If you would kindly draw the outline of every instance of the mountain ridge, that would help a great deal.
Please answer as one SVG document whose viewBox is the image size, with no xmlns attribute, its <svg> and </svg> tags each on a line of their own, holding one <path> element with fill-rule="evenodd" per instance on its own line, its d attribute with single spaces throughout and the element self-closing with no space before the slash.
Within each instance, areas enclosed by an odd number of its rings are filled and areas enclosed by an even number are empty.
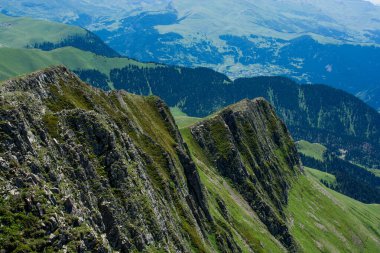
<svg viewBox="0 0 380 253">
<path fill-rule="evenodd" d="M 257 213 L 259 217 L 273 235 L 292 252 L 297 250 L 296 244 L 283 220 L 284 207 L 287 203 L 287 193 L 294 177 L 301 172 L 300 161 L 294 144 L 284 124 L 275 116 L 272 107 L 262 98 L 251 100 L 246 99 L 226 108 L 209 118 L 190 127 L 190 132 L 203 150 L 209 155 L 217 170 L 224 176 L 230 179 L 239 191 Z M 276 177 L 280 172 L 276 169 L 281 167 L 282 177 Z M 269 136 L 268 139 L 261 139 L 261 136 Z M 265 161 L 271 161 L 271 165 L 266 164 Z M 270 187 L 268 182 L 271 178 Z"/>
<path fill-rule="evenodd" d="M 122 252 L 139 251 L 156 252 L 165 251 L 198 252 L 284 252 L 308 249 L 318 253 L 321 241 L 330 249 L 359 249 L 363 247 L 374 249 L 379 246 L 378 231 L 378 205 L 365 205 L 328 191 L 300 168 L 298 154 L 285 126 L 276 115 L 271 105 L 262 99 L 246 100 L 222 110 L 214 117 L 179 131 L 169 110 L 163 101 L 154 96 L 143 97 L 122 91 L 103 91 L 85 84 L 64 67 L 53 67 L 23 77 L 0 83 L 0 248 L 6 251 L 87 251 L 108 252 L 114 250 Z M 228 138 L 219 138 L 220 130 L 227 131 Z M 317 210 L 320 224 L 316 224 L 312 216 Z M 316 203 L 323 203 L 318 210 L 310 208 Z M 336 228 L 330 227 L 331 219 L 335 219 Z M 355 235 L 356 241 L 347 240 Z M 223 159 L 231 155 L 236 159 Z M 316 243 L 314 235 L 320 235 Z M 341 216 L 343 209 L 348 214 Z"/>
<path fill-rule="evenodd" d="M 72 249 L 94 250 L 104 252 L 113 249 L 125 252 L 132 248 L 142 250 L 154 241 L 162 241 L 167 248 L 181 249 L 185 251 L 189 246 L 183 238 L 179 243 L 180 233 L 184 227 L 172 224 L 178 218 L 170 217 L 167 210 L 162 202 L 171 201 L 160 198 L 161 192 L 170 186 L 157 184 L 166 177 L 165 170 L 170 170 L 173 187 L 177 184 L 184 187 L 168 195 L 177 198 L 178 208 L 197 231 L 193 239 L 202 237 L 200 224 L 204 218 L 199 204 L 202 200 L 203 192 L 195 187 L 200 187 L 194 165 L 190 162 L 183 142 L 175 135 L 177 131 L 168 120 L 168 108 L 156 98 L 133 98 L 124 92 L 113 92 L 108 94 L 85 85 L 63 67 L 56 67 L 32 74 L 22 79 L 17 79 L 1 84 L 2 96 L 1 133 L 4 138 L 2 142 L 2 178 L 15 169 L 20 173 L 27 173 L 17 184 L 17 175 L 4 185 L 14 189 L 16 198 L 22 198 L 20 191 L 30 196 L 25 209 L 21 207 L 17 212 L 32 213 L 38 217 L 48 219 L 50 215 L 64 211 L 67 215 L 59 214 L 63 220 L 53 220 L 47 225 L 32 224 L 26 225 L 32 229 L 41 229 L 50 235 L 58 229 L 59 233 L 70 237 L 55 236 L 42 236 L 43 242 L 33 241 L 33 237 L 39 238 L 41 236 L 31 234 L 25 238 L 30 240 L 25 249 L 42 250 L 47 245 L 57 248 L 68 247 Z M 117 132 L 124 127 L 114 117 L 118 112 L 111 113 L 107 105 L 112 99 L 132 105 L 130 101 L 150 107 L 157 123 L 156 129 L 163 127 L 157 134 L 162 133 L 165 138 L 163 143 L 153 135 L 146 134 L 147 129 L 142 124 L 147 116 L 140 115 L 138 121 L 133 120 L 125 126 L 131 131 L 128 135 Z M 30 93 L 29 102 L 22 107 L 7 100 L 11 95 L 14 100 Z M 36 192 L 33 185 L 47 187 L 42 193 Z M 83 231 L 78 235 L 77 229 L 83 229 L 87 237 L 82 239 Z M 169 148 L 165 142 L 171 142 L 177 146 Z M 3 247 L 14 247 L 7 240 Z M 44 166 L 39 159 L 49 159 Z M 153 178 L 154 169 L 161 172 Z M 106 238 L 100 239 L 100 232 L 105 233 Z M 98 99 L 100 103 L 92 104 L 92 99 Z M 71 216 L 77 217 L 78 221 L 70 221 Z M 149 141 L 152 146 L 139 143 Z M 60 163 L 66 168 L 63 172 Z M 28 182 L 29 177 L 33 178 L 32 182 Z M 55 199 L 50 204 L 49 198 Z M 119 228 L 118 223 L 125 225 Z M 8 152 L 3 147 L 9 147 Z M 12 161 L 11 154 L 15 155 Z M 10 122 L 16 122 L 19 126 Z"/>
<path fill-rule="evenodd" d="M 31 74 L 21 79 L 15 79 L 1 83 L 1 117 L 0 132 L 2 137 L 1 148 L 1 175 L 2 189 L 13 189 L 12 199 L 2 198 L 3 207 L 0 214 L 10 216 L 9 221 L 1 219 L 3 226 L 16 226 L 14 222 L 20 221 L 33 232 L 25 237 L 26 251 L 59 248 L 94 250 L 104 252 L 111 249 L 127 252 L 131 249 L 142 250 L 151 246 L 188 252 L 192 246 L 203 252 L 207 247 L 205 234 L 211 232 L 210 227 L 215 226 L 206 201 L 206 196 L 195 165 L 167 106 L 157 97 L 142 97 L 121 91 L 105 92 L 86 85 L 64 67 L 54 67 Z M 0 237 L 6 250 L 15 249 L 12 240 L 20 240 L 17 230 L 7 230 L 5 237 Z M 230 244 L 232 252 L 239 248 L 226 230 L 220 230 L 219 244 Z M 30 219 L 46 219 L 49 225 L 29 224 Z M 26 201 L 25 208 L 10 201 Z M 11 215 L 6 208 L 18 213 L 21 217 Z M 58 231 L 69 237 L 51 235 Z M 44 187 L 42 192 L 36 191 L 36 187 Z M 39 229 L 49 237 L 38 234 Z M 104 232 L 103 242 L 99 237 Z M 183 237 L 183 232 L 191 238 Z M 84 231 L 78 234 L 78 228 Z"/>
</svg>

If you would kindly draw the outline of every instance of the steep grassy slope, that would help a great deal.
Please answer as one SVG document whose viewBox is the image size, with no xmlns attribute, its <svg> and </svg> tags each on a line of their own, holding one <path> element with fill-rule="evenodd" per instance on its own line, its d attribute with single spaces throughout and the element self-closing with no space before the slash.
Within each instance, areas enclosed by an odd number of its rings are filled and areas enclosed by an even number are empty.
<svg viewBox="0 0 380 253">
<path fill-rule="evenodd" d="M 289 197 L 289 205 L 287 212 L 288 221 L 291 225 L 291 232 L 299 243 L 303 252 L 377 252 L 380 246 L 380 205 L 366 205 L 326 188 L 312 176 L 310 170 L 306 168 L 306 175 L 301 176 L 291 189 Z"/>
<path fill-rule="evenodd" d="M 83 50 L 110 57 L 116 57 L 120 55 L 110 48 L 100 39 L 92 33 L 82 28 L 75 26 L 66 25 L 58 23 L 21 17 L 22 18 L 11 17 L 0 14 L 0 47 L 23 48 L 39 48 L 45 50 L 50 50 L 61 47 L 70 46 Z"/>
<path fill-rule="evenodd" d="M 202 182 L 208 193 L 207 199 L 209 208 L 217 224 L 222 227 L 232 230 L 236 240 L 243 252 L 276 252 L 285 252 L 286 250 L 270 233 L 244 197 L 239 193 L 238 189 L 234 187 L 231 181 L 228 177 L 223 177 L 214 165 L 207 154 L 202 149 L 194 138 L 189 128 L 182 128 L 181 133 L 192 154 L 192 157 L 197 167 Z"/>
<path fill-rule="evenodd" d="M 313 178 L 318 180 L 328 187 L 331 187 L 329 188 L 336 186 L 336 178 L 334 175 L 314 169 L 307 167 L 303 167 L 307 170 L 308 174 L 312 176 Z"/>
</svg>

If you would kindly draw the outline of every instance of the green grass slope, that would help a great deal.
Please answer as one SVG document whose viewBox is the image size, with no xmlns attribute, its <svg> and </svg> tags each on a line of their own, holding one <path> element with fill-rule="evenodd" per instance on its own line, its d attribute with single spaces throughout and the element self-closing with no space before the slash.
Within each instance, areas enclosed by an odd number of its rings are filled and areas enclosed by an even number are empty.
<svg viewBox="0 0 380 253">
<path fill-rule="evenodd" d="M 57 43 L 70 36 L 78 35 L 82 35 L 82 36 L 86 34 L 86 30 L 79 27 L 62 24 L 53 22 L 28 18 L 21 17 L 21 18 L 10 17 L 2 14 L 0 14 L 0 44 L 4 47 L 22 48 L 37 43 L 41 43 L 47 41 L 53 43 Z"/>
<path fill-rule="evenodd" d="M 377 252 L 380 247 L 380 205 L 367 205 L 352 199 L 327 188 L 317 180 L 313 174 L 314 171 L 306 168 L 306 175 L 300 177 L 298 182 L 291 188 L 288 209 L 288 217 L 292 232 L 305 252 Z"/>
</svg>

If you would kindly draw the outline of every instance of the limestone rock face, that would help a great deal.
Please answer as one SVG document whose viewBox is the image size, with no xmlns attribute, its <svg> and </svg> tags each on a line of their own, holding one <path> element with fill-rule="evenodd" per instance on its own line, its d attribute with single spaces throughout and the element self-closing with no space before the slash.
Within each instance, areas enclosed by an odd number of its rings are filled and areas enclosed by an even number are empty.
<svg viewBox="0 0 380 253">
<path fill-rule="evenodd" d="M 284 208 L 287 203 L 287 194 L 292 182 L 301 171 L 300 161 L 294 144 L 285 126 L 275 114 L 270 104 L 263 99 L 259 98 L 254 100 L 244 100 L 221 111 L 209 119 L 199 123 L 191 128 L 191 132 L 201 148 L 206 152 L 220 174 L 229 179 L 235 187 L 239 191 L 269 230 L 283 245 L 291 251 L 296 251 L 296 245 L 286 225 L 285 220 Z"/>
<path fill-rule="evenodd" d="M 73 74 L 61 66 L 32 74 L 24 78 L 8 81 L 0 85 L 0 154 L 0 192 L 1 214 L 9 217 L 6 245 L 2 245 L 7 252 L 19 247 L 11 241 L 24 240 L 31 249 L 38 251 L 48 248 L 57 250 L 109 252 L 115 250 L 123 252 L 162 249 L 168 251 L 189 252 L 194 240 L 203 241 L 207 223 L 212 221 L 196 168 L 168 109 L 162 101 L 155 97 L 139 97 L 122 91 L 106 93 L 84 84 Z M 17 226 L 22 226 L 24 232 L 17 231 Z"/>
</svg>

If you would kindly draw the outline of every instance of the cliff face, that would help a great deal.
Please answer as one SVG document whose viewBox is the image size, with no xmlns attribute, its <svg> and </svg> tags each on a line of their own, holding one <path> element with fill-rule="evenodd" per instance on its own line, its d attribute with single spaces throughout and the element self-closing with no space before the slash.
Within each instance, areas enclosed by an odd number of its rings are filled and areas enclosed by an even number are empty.
<svg viewBox="0 0 380 253">
<path fill-rule="evenodd" d="M 24 251 L 33 250 L 37 251 L 65 249 L 82 252 L 86 250 L 101 252 L 116 250 L 123 252 L 161 249 L 186 252 L 195 247 L 202 248 L 207 223 L 212 221 L 208 211 L 198 174 L 180 134 L 166 105 L 156 97 L 139 97 L 121 91 L 108 93 L 89 87 L 64 68 L 58 67 L 35 73 L 27 77 L 2 83 L 0 89 L 0 137 L 0 188 L 1 246 L 6 252 L 25 247 Z"/>
<path fill-rule="evenodd" d="M 266 225 L 271 234 L 277 238 L 289 251 L 296 251 L 296 244 L 287 227 L 285 221 L 284 208 L 287 204 L 289 187 L 300 172 L 300 162 L 293 142 L 285 126 L 277 117 L 269 103 L 262 99 L 251 100 L 244 100 L 223 110 L 211 118 L 199 123 L 191 128 L 191 132 L 195 140 L 208 156 L 219 173 L 230 180 L 231 184 L 239 191 L 251 207 L 257 214 L 262 222 Z"/>
</svg>

